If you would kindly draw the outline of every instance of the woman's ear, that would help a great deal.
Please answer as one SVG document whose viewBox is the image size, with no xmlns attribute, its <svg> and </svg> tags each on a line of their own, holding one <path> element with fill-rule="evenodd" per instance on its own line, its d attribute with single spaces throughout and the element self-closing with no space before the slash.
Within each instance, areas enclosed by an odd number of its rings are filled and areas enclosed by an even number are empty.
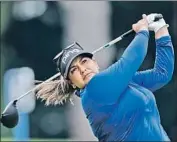
<svg viewBox="0 0 177 142">
<path fill-rule="evenodd" d="M 72 84 L 71 84 L 74 89 L 76 89 L 76 85 Z"/>
<path fill-rule="evenodd" d="M 76 89 L 76 85 L 74 85 L 69 79 L 68 82 L 74 89 Z"/>
</svg>

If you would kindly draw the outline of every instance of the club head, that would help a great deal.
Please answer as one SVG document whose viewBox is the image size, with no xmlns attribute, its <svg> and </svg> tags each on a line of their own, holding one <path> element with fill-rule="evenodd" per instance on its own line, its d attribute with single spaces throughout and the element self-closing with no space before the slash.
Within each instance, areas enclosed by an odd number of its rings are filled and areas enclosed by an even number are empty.
<svg viewBox="0 0 177 142">
<path fill-rule="evenodd" d="M 1 115 L 1 122 L 4 126 L 8 128 L 12 128 L 16 126 L 18 123 L 19 117 L 18 112 L 16 106 L 16 104 L 17 100 L 13 100 L 15 101 L 11 101 L 7 106 Z"/>
</svg>

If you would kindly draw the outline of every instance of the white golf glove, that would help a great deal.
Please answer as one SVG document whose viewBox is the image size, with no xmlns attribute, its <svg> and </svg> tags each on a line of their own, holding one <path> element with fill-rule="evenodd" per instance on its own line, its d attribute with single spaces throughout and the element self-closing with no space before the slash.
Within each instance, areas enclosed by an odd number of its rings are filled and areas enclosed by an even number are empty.
<svg viewBox="0 0 177 142">
<path fill-rule="evenodd" d="M 165 27 L 169 27 L 168 23 L 167 25 L 164 19 L 162 18 L 157 21 L 154 22 L 156 16 L 157 18 L 159 14 L 157 13 L 153 13 L 148 15 L 147 14 L 147 18 L 149 25 L 148 27 L 149 31 L 154 31 L 155 33 L 160 29 L 162 29 L 160 28 L 167 26 Z"/>
</svg>

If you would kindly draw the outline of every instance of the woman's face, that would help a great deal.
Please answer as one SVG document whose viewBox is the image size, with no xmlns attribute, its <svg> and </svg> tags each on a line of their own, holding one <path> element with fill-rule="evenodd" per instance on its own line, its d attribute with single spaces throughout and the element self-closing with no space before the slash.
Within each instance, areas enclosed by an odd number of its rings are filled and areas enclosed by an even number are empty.
<svg viewBox="0 0 177 142">
<path fill-rule="evenodd" d="M 70 81 L 71 81 L 71 86 L 72 84 L 73 88 L 77 87 L 81 89 L 85 87 L 86 84 L 90 81 L 93 76 L 99 72 L 99 68 L 97 62 L 94 60 L 88 57 L 80 56 L 76 58 L 72 63 L 70 67 L 68 76 Z"/>
</svg>

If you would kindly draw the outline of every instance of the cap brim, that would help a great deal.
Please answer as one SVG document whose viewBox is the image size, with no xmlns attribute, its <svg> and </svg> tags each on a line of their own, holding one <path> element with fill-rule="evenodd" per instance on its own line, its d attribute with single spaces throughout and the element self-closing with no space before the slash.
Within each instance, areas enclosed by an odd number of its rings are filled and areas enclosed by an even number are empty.
<svg viewBox="0 0 177 142">
<path fill-rule="evenodd" d="M 67 78 L 69 71 L 70 66 L 75 58 L 79 56 L 84 55 L 87 57 L 92 58 L 93 56 L 93 54 L 92 53 L 81 51 L 83 52 L 80 52 L 71 58 L 67 64 L 64 75 L 65 78 Z"/>
</svg>

